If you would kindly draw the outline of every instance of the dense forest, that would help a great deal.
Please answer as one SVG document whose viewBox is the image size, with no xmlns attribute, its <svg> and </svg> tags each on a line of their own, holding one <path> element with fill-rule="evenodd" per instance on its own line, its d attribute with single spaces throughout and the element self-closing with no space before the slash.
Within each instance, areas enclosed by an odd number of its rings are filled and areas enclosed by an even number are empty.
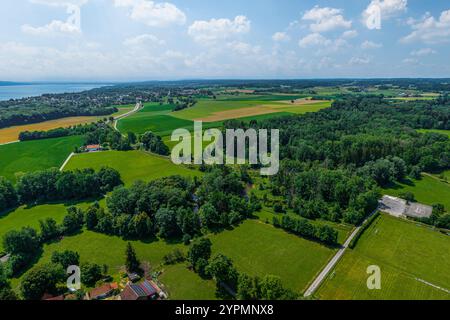
<svg viewBox="0 0 450 320">
<path fill-rule="evenodd" d="M 344 99 L 334 102 L 332 108 L 301 116 L 290 116 L 261 121 L 244 122 L 233 120 L 224 125 L 228 128 L 257 128 L 280 129 L 280 139 L 282 163 L 280 173 L 271 179 L 270 188 L 273 195 L 283 197 L 287 206 L 303 217 L 313 219 L 319 218 L 358 224 L 377 206 L 377 200 L 380 196 L 379 187 L 385 187 L 409 177 L 420 178 L 421 172 L 437 173 L 450 168 L 450 141 L 447 136 L 436 133 L 420 133 L 415 129 L 450 129 L 450 99 L 446 95 L 434 101 L 392 103 L 387 101 L 381 96 L 348 96 Z M 449 221 L 446 214 L 440 221 Z M 450 210 L 446 208 L 442 213 Z"/>
</svg>

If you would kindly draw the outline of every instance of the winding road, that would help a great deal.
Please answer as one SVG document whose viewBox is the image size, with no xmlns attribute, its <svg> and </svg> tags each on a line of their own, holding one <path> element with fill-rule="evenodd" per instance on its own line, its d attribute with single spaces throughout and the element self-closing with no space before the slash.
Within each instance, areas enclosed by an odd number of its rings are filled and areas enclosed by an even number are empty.
<svg viewBox="0 0 450 320">
<path fill-rule="evenodd" d="M 143 108 L 143 104 L 140 102 L 138 102 L 133 110 L 130 111 L 124 114 L 118 116 L 114 118 L 114 122 L 113 126 L 116 131 L 120 131 L 117 128 L 117 124 L 119 120 L 123 119 L 133 114 L 138 112 L 139 111 Z"/>
</svg>

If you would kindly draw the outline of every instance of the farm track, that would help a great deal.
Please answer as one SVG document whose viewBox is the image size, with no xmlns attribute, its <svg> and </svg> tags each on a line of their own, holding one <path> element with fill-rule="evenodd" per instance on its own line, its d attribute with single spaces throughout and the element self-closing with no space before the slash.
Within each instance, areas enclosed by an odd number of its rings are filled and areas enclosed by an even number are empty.
<svg viewBox="0 0 450 320">
<path fill-rule="evenodd" d="M 126 113 L 121 115 L 114 118 L 113 128 L 117 131 L 120 132 L 117 127 L 118 121 L 119 121 L 123 119 L 140 111 L 145 106 L 141 103 L 137 103 L 134 109 Z"/>
<path fill-rule="evenodd" d="M 378 208 L 366 218 L 363 223 L 354 230 L 343 245 L 322 271 L 311 284 L 305 292 L 304 297 L 310 297 L 317 290 L 328 275 L 333 269 L 341 259 L 352 241 L 361 229 L 364 224 L 378 211 Z"/>
</svg>

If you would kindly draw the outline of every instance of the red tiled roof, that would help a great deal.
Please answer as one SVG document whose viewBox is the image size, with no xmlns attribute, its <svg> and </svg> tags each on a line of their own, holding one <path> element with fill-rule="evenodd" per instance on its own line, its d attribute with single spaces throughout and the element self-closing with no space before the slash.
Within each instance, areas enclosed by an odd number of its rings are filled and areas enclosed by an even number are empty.
<svg viewBox="0 0 450 320">
<path fill-rule="evenodd" d="M 94 299 L 100 296 L 107 294 L 114 289 L 117 289 L 117 284 L 112 284 L 108 283 L 96 288 L 95 288 L 89 292 L 89 295 L 91 299 Z"/>
<path fill-rule="evenodd" d="M 99 145 L 88 145 L 87 144 L 86 149 L 98 149 L 102 147 Z"/>
</svg>

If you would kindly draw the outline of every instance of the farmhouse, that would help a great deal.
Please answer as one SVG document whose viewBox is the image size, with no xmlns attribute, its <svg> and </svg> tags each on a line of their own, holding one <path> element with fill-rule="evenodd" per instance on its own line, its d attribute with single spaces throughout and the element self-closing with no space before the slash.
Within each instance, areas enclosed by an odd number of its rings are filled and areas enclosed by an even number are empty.
<svg viewBox="0 0 450 320">
<path fill-rule="evenodd" d="M 118 289 L 118 284 L 116 283 L 108 283 L 96 288 L 92 290 L 87 294 L 88 300 L 101 300 L 106 298 L 112 295 L 114 291 Z"/>
<path fill-rule="evenodd" d="M 85 148 L 87 152 L 92 152 L 101 151 L 102 149 L 103 148 L 99 145 L 87 145 Z"/>
<path fill-rule="evenodd" d="M 158 297 L 156 288 L 148 281 L 146 279 L 143 283 L 139 284 L 128 284 L 125 288 L 120 295 L 120 300 L 154 300 Z"/>
</svg>

